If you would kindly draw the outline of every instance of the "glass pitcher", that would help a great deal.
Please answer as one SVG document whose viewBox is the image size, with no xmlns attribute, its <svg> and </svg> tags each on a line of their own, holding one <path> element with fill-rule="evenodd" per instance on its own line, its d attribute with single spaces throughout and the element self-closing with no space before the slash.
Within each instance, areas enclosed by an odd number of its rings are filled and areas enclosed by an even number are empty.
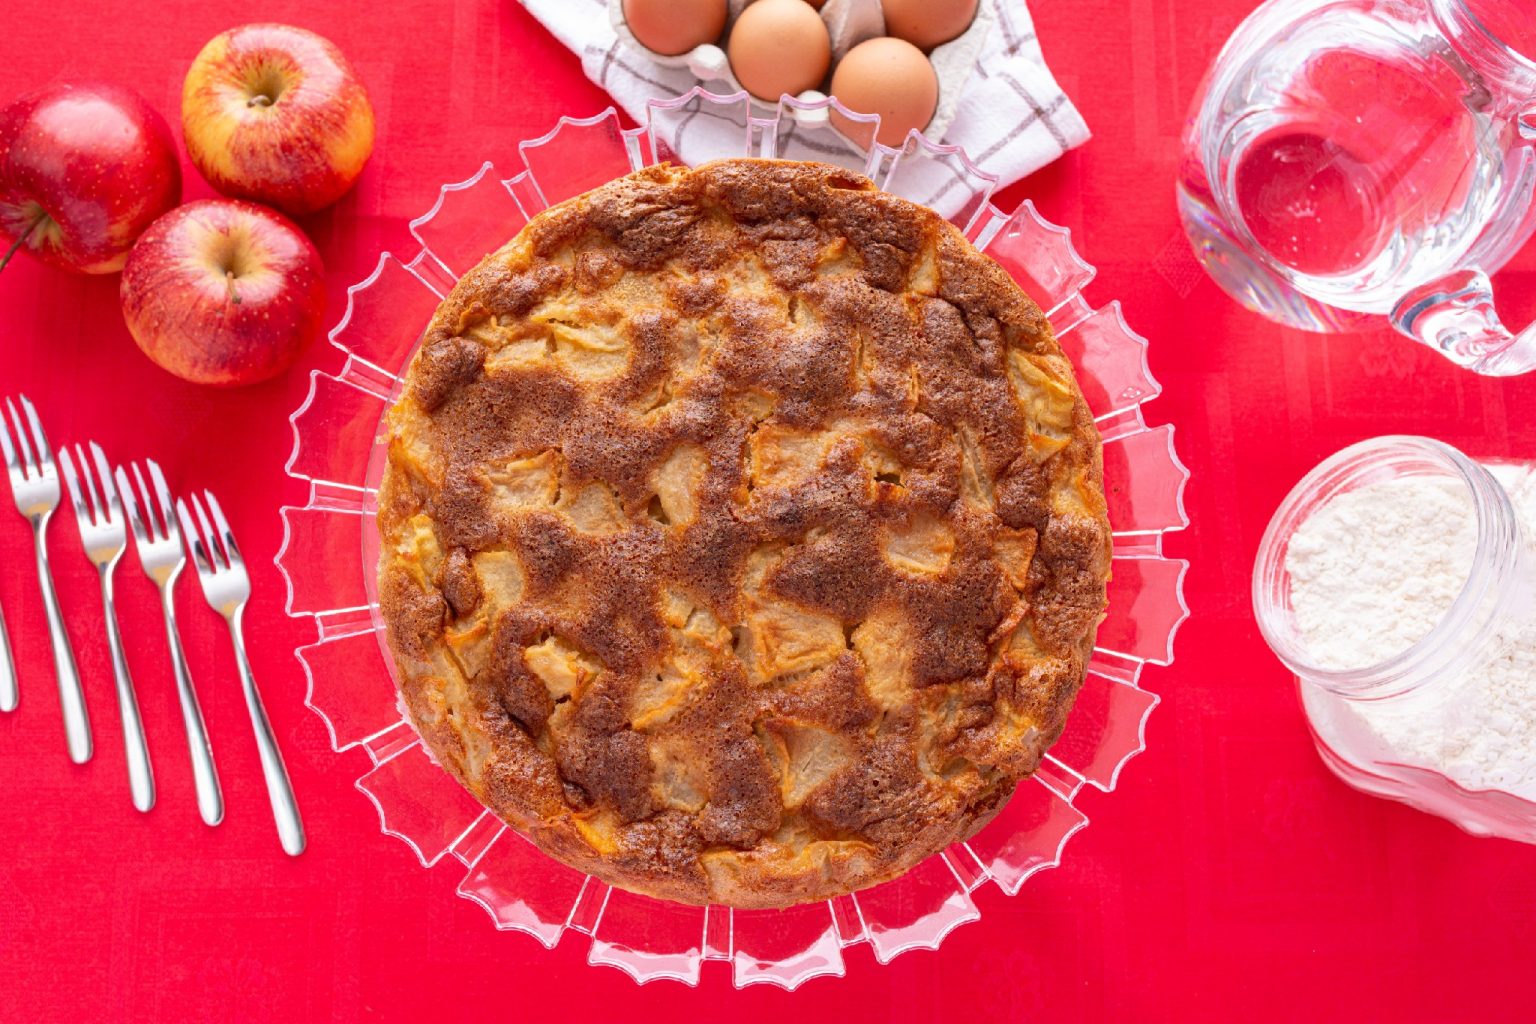
<svg viewBox="0 0 1536 1024">
<path fill-rule="evenodd" d="M 1536 37 L 1536 0 L 1270 0 L 1252 14 L 1225 45 L 1194 100 L 1177 187 L 1181 217 L 1197 256 L 1220 286 L 1249 308 L 1288 325 L 1316 331 L 1358 329 L 1387 323 L 1480 374 L 1509 375 L 1536 369 L 1536 326 L 1515 334 L 1504 326 L 1495 310 L 1488 275 L 1502 267 L 1536 229 L 1536 148 Z"/>
</svg>

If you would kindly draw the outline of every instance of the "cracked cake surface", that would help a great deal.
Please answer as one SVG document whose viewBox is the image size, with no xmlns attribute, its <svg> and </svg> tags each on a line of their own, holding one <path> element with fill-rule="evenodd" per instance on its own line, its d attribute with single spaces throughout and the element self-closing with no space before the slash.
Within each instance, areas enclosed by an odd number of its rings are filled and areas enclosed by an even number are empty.
<svg viewBox="0 0 1536 1024">
<path fill-rule="evenodd" d="M 696 167 L 653 166 L 550 208 L 463 278 L 438 309 L 387 419 L 388 459 L 380 494 L 379 597 L 407 711 L 433 755 L 484 804 L 554 857 L 617 886 L 677 901 L 767 908 L 829 897 L 889 879 L 989 822 L 1059 733 L 1081 681 L 1103 610 L 1111 555 L 1097 431 L 1044 315 L 1007 274 L 940 217 L 836 166 L 735 159 Z"/>
</svg>

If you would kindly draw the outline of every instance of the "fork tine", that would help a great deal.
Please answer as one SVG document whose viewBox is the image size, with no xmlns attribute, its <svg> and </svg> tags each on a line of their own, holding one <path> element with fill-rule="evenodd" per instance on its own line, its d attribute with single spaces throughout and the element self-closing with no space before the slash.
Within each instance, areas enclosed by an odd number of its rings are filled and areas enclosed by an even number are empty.
<svg viewBox="0 0 1536 1024">
<path fill-rule="evenodd" d="M 116 492 L 121 498 L 122 506 L 134 534 L 136 542 L 141 545 L 149 543 L 149 536 L 138 503 L 132 480 L 128 477 L 125 467 L 119 466 L 115 471 Z M 132 466 L 137 473 L 137 465 Z"/>
<path fill-rule="evenodd" d="M 152 540 L 164 538 L 161 521 L 157 520 L 155 498 L 146 481 L 139 463 L 135 462 L 132 467 L 137 489 L 134 493 L 138 499 L 142 501 L 141 513 L 146 536 Z"/>
<path fill-rule="evenodd" d="M 176 518 L 173 514 L 173 503 L 171 494 L 160 466 L 152 459 L 145 459 L 149 474 L 154 486 L 154 493 L 158 500 L 158 511 L 167 539 L 178 536 Z M 146 505 L 151 504 L 148 497 L 150 492 L 146 487 Z"/>
<path fill-rule="evenodd" d="M 96 478 L 98 474 L 94 471 L 91 461 L 86 458 L 85 451 L 78 443 L 73 446 L 75 459 L 78 464 L 78 471 L 93 510 L 93 521 L 99 525 L 109 520 L 105 507 L 98 489 Z M 64 452 L 68 453 L 67 446 Z"/>
<path fill-rule="evenodd" d="M 93 441 L 89 445 L 96 470 L 94 476 L 99 485 L 102 502 L 98 507 L 102 517 L 107 523 L 120 522 L 123 514 L 123 510 L 114 481 L 111 467 L 100 445 Z"/>
<path fill-rule="evenodd" d="M 195 512 L 201 528 L 201 535 L 205 543 L 210 562 L 216 572 L 229 568 L 228 556 L 224 550 L 220 539 L 211 524 L 203 503 L 197 496 L 192 495 L 191 506 Z"/>
<path fill-rule="evenodd" d="M 7 397 L 6 404 L 10 417 L 12 429 L 15 433 L 15 443 L 20 456 L 20 468 L 24 476 L 38 474 L 33 458 L 32 453 L 21 418 L 13 401 Z"/>
<path fill-rule="evenodd" d="M 218 501 L 211 491 L 204 490 L 204 495 L 223 544 L 226 559 L 233 568 L 243 565 L 243 560 L 236 543 L 235 538 L 223 514 Z"/>
<path fill-rule="evenodd" d="M 182 533 L 191 549 L 194 561 L 200 574 L 211 574 L 214 570 L 213 565 L 205 548 L 197 524 L 189 513 L 185 501 L 177 498 L 176 511 L 180 520 Z"/>
<path fill-rule="evenodd" d="M 40 475 L 46 477 L 54 475 L 54 457 L 32 402 L 23 394 L 20 399 L 35 441 L 38 459 L 36 464 Z"/>
<path fill-rule="evenodd" d="M 0 410 L 0 449 L 3 453 L 7 467 L 12 470 L 19 468 L 17 462 L 16 451 L 11 442 L 10 433 L 3 410 Z M 10 407 L 10 399 L 7 397 L 6 404 Z"/>
<path fill-rule="evenodd" d="M 84 490 L 77 475 L 73 457 L 66 447 L 60 460 L 60 467 L 66 483 L 70 498 L 78 519 L 83 523 L 88 523 L 94 520 L 87 506 Z"/>
</svg>

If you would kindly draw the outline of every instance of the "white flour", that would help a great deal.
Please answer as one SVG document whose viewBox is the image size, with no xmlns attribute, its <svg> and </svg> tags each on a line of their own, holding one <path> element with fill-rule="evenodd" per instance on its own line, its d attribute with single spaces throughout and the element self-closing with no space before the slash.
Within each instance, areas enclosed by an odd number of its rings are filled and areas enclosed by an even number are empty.
<svg viewBox="0 0 1536 1024">
<path fill-rule="evenodd" d="M 1297 625 L 1311 658 L 1324 668 L 1367 668 L 1403 651 L 1431 631 L 1451 605 L 1469 575 L 1476 543 L 1475 512 L 1465 489 L 1456 482 L 1406 478 L 1373 483 L 1330 500 L 1303 523 L 1290 542 L 1286 564 Z M 1536 620 L 1506 627 L 1499 637 L 1499 654 L 1490 662 L 1453 680 L 1437 681 L 1414 694 L 1386 701 L 1343 703 L 1399 759 L 1433 768 L 1469 788 L 1499 787 L 1536 799 Z M 1529 538 L 1536 538 L 1536 470 L 1507 466 L 1489 468 L 1509 493 Z"/>
</svg>

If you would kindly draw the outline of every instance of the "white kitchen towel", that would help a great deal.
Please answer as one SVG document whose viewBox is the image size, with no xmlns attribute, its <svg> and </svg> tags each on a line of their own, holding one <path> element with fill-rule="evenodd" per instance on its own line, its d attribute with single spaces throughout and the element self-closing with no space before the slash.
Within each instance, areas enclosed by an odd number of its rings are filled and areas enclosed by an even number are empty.
<svg viewBox="0 0 1536 1024">
<path fill-rule="evenodd" d="M 981 0 L 992 7 L 996 24 L 963 91 L 956 116 L 940 141 L 960 147 L 978 167 L 999 178 L 999 188 L 1032 173 L 1090 138 L 1089 128 L 1046 65 L 1024 0 Z M 646 100 L 675 98 L 700 83 L 687 68 L 667 68 L 650 61 L 641 49 L 618 38 L 609 20 L 606 0 L 520 0 L 563 44 L 580 56 L 586 76 L 608 92 L 631 117 L 644 124 Z M 692 163 L 731 146 L 740 137 L 739 129 L 718 119 L 701 117 L 686 120 L 671 143 L 681 159 Z M 964 202 L 964 191 L 940 184 L 931 196 L 915 196 L 948 217 Z M 818 159 L 818 152 L 791 135 L 782 156 L 794 159 Z"/>
</svg>

